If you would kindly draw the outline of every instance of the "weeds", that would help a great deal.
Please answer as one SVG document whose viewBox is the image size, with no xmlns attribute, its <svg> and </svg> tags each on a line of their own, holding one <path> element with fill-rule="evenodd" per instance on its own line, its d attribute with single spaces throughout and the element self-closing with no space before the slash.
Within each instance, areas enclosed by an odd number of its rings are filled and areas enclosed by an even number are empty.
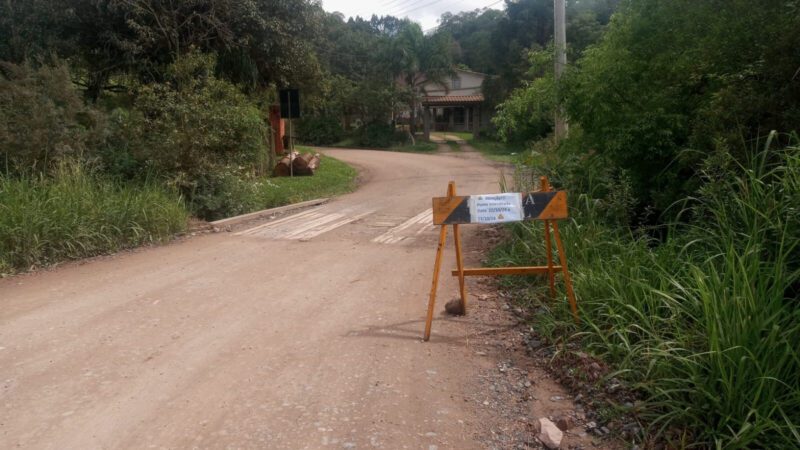
<svg viewBox="0 0 800 450">
<path fill-rule="evenodd" d="M 723 448 L 795 448 L 800 443 L 800 213 L 800 147 L 779 150 L 765 149 L 743 166 L 731 165 L 722 177 L 706 178 L 706 187 L 697 198 L 687 199 L 684 214 L 693 221 L 665 226 L 666 239 L 657 242 L 644 231 L 635 232 L 606 220 L 607 204 L 584 195 L 572 201 L 572 219 L 562 228 L 583 322 L 578 326 L 572 322 L 565 300 L 545 307 L 536 324 L 539 332 L 555 340 L 565 338 L 580 341 L 589 351 L 611 363 L 645 400 L 635 414 L 650 427 L 650 434 L 667 440 L 674 438 L 671 444 Z M 514 239 L 494 254 L 495 262 L 520 264 L 543 260 L 541 225 L 527 224 L 513 227 Z"/>
<path fill-rule="evenodd" d="M 167 239 L 185 228 L 188 216 L 182 202 L 177 195 L 149 183 L 135 186 L 121 184 L 91 175 L 78 164 L 61 163 L 51 179 L 44 176 L 13 178 L 0 176 L 0 272 L 46 265 L 60 261 L 108 253 L 126 248 Z"/>
</svg>

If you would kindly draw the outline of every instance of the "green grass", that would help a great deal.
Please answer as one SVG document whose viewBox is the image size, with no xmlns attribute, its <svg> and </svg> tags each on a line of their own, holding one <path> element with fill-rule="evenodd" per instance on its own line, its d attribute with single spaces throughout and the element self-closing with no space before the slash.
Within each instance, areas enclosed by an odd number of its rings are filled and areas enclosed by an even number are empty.
<svg viewBox="0 0 800 450">
<path fill-rule="evenodd" d="M 422 141 L 417 141 L 415 145 L 408 144 L 397 146 L 391 147 L 387 150 L 401 152 L 426 153 L 431 153 L 437 151 L 437 146 L 435 143 Z"/>
<path fill-rule="evenodd" d="M 528 287 L 521 297 L 539 312 L 533 324 L 539 333 L 552 340 L 576 342 L 617 369 L 616 376 L 625 380 L 644 400 L 635 411 L 627 411 L 649 426 L 650 434 L 669 440 L 673 447 L 691 446 L 725 448 L 798 448 L 800 441 L 800 270 L 800 148 L 763 152 L 746 166 L 710 180 L 688 211 L 695 222 L 670 225 L 664 243 L 607 223 L 605 203 L 585 196 L 573 195 L 572 218 L 561 227 L 580 308 L 581 325 L 573 324 L 562 292 L 555 303 L 545 299 L 546 286 L 540 281 L 505 281 Z M 493 260 L 498 265 L 542 263 L 544 259 L 541 223 L 513 226 L 513 239 L 494 253 Z"/>
<path fill-rule="evenodd" d="M 61 261 L 111 253 L 122 249 L 165 240 L 185 229 L 189 214 L 183 201 L 175 194 L 153 183 L 125 184 L 89 174 L 79 166 L 63 165 L 53 178 L 8 178 L 0 176 L 0 274 L 49 265 Z M 350 192 L 355 188 L 356 170 L 341 161 L 323 155 L 315 176 L 264 179 L 257 181 L 228 177 L 225 191 L 215 198 L 221 205 L 209 218 L 214 219 L 298 202 Z"/>
<path fill-rule="evenodd" d="M 517 161 L 524 150 L 522 147 L 504 143 L 486 138 L 482 138 L 476 139 L 472 138 L 467 141 L 470 146 L 471 146 L 483 154 L 487 158 L 494 161 L 509 163 Z"/>
<path fill-rule="evenodd" d="M 453 141 L 448 141 L 450 140 L 446 141 L 447 145 L 449 146 L 452 151 L 460 151 L 461 149 L 460 145 L 457 142 Z"/>
<path fill-rule="evenodd" d="M 331 145 L 331 147 L 340 148 L 358 148 L 360 147 L 357 141 L 356 137 L 349 136 L 342 139 L 342 140 Z"/>
<path fill-rule="evenodd" d="M 153 184 L 127 185 L 91 175 L 79 166 L 63 165 L 53 178 L 7 178 L 0 175 L 0 273 L 4 273 L 52 264 L 61 261 L 109 253 L 122 249 L 165 240 L 186 228 L 188 213 L 178 196 Z"/>
<path fill-rule="evenodd" d="M 456 136 L 464 140 L 471 146 L 481 153 L 487 158 L 494 161 L 509 163 L 516 162 L 521 154 L 526 151 L 522 145 L 509 144 L 482 137 L 477 139 L 474 138 L 473 133 L 467 132 L 448 132 L 447 134 Z"/>
<path fill-rule="evenodd" d="M 473 133 L 469 132 L 448 132 L 447 134 L 459 137 L 459 138 L 464 140 L 468 142 L 472 140 L 473 138 Z"/>
<path fill-rule="evenodd" d="M 261 183 L 255 193 L 255 204 L 251 211 L 242 211 L 242 213 L 250 212 L 261 209 L 276 207 L 298 202 L 337 195 L 353 191 L 356 186 L 357 171 L 350 166 L 332 157 L 321 155 L 319 168 L 313 176 L 271 178 Z M 298 151 L 304 152 L 312 150 L 298 146 Z"/>
<path fill-rule="evenodd" d="M 409 143 L 400 144 L 385 148 L 369 148 L 370 150 L 404 152 L 419 153 L 426 153 L 435 152 L 438 146 L 434 143 L 417 140 L 416 144 L 413 145 Z M 348 138 L 336 143 L 331 147 L 342 148 L 351 148 L 355 149 L 360 148 L 364 148 L 359 146 L 354 138 Z"/>
</svg>

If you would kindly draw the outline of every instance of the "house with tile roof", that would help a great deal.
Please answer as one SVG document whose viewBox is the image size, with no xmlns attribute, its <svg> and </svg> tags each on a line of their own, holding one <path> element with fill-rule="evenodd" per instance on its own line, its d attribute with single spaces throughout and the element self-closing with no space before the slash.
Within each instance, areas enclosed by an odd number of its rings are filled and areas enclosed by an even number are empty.
<svg viewBox="0 0 800 450">
<path fill-rule="evenodd" d="M 476 137 L 480 134 L 480 130 L 489 126 L 489 112 L 485 110 L 482 88 L 486 75 L 462 69 L 455 69 L 446 86 L 431 82 L 425 84 L 422 90 L 424 96 L 421 102 L 424 134 L 426 139 L 429 139 L 431 131 L 459 131 L 472 132 Z"/>
</svg>

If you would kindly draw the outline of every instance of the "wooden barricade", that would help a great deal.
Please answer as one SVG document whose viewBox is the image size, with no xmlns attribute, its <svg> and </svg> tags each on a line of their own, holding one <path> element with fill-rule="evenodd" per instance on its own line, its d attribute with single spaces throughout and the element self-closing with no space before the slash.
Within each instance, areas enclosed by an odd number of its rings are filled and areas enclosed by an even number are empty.
<svg viewBox="0 0 800 450">
<path fill-rule="evenodd" d="M 435 262 L 424 336 L 424 341 L 428 341 L 430 336 L 443 251 L 445 246 L 448 225 L 452 225 L 454 237 L 457 269 L 452 271 L 452 275 L 458 277 L 460 298 L 462 311 L 466 314 L 467 300 L 465 281 L 466 276 L 524 275 L 536 274 L 548 276 L 550 295 L 555 297 L 555 275 L 558 270 L 562 273 L 571 310 L 575 320 L 579 321 L 576 301 L 570 275 L 568 271 L 566 256 L 556 220 L 568 218 L 567 205 L 567 193 L 563 191 L 552 191 L 547 177 L 540 177 L 541 190 L 529 193 L 475 195 L 463 197 L 457 196 L 455 182 L 449 182 L 446 197 L 433 198 L 433 223 L 441 226 Z M 464 268 L 459 226 L 465 224 L 487 224 L 517 222 L 527 220 L 542 220 L 544 224 L 547 259 L 547 266 L 484 268 Z M 553 259 L 552 239 L 556 241 L 560 265 L 555 265 Z"/>
</svg>

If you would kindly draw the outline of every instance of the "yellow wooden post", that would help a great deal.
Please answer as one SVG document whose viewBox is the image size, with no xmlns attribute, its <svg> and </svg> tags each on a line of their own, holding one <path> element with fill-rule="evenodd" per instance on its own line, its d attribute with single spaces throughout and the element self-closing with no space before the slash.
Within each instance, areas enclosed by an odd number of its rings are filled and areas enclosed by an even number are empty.
<svg viewBox="0 0 800 450">
<path fill-rule="evenodd" d="M 435 260 L 432 284 L 429 300 L 425 330 L 423 340 L 427 342 L 430 338 L 431 329 L 435 306 L 435 302 L 443 251 L 446 243 L 447 227 L 444 223 L 441 227 L 438 245 Z M 455 188 L 455 183 L 451 181 L 448 186 L 447 195 L 449 199 L 454 196 Z"/>
<path fill-rule="evenodd" d="M 464 270 L 459 224 L 454 224 L 453 227 L 456 255 L 456 262 L 458 273 L 460 297 L 461 301 L 462 313 L 466 314 L 467 301 Z M 455 182 L 450 182 L 448 189 L 448 197 L 456 197 Z"/>
<path fill-rule="evenodd" d="M 553 230 L 554 236 L 558 250 L 561 265 L 568 299 L 570 304 L 570 307 L 576 323 L 579 322 L 579 318 L 577 308 L 577 304 L 573 288 L 571 277 L 568 270 L 565 250 L 559 232 L 558 224 L 554 221 L 553 226 Z"/>
<path fill-rule="evenodd" d="M 552 298 L 556 298 L 555 281 L 555 272 L 553 262 L 553 255 L 551 237 L 551 225 L 549 220 L 544 220 L 544 224 L 546 252 L 547 259 L 548 275 L 550 294 Z M 551 190 L 548 179 L 545 175 L 540 178 L 541 189 L 546 192 Z"/>
</svg>

